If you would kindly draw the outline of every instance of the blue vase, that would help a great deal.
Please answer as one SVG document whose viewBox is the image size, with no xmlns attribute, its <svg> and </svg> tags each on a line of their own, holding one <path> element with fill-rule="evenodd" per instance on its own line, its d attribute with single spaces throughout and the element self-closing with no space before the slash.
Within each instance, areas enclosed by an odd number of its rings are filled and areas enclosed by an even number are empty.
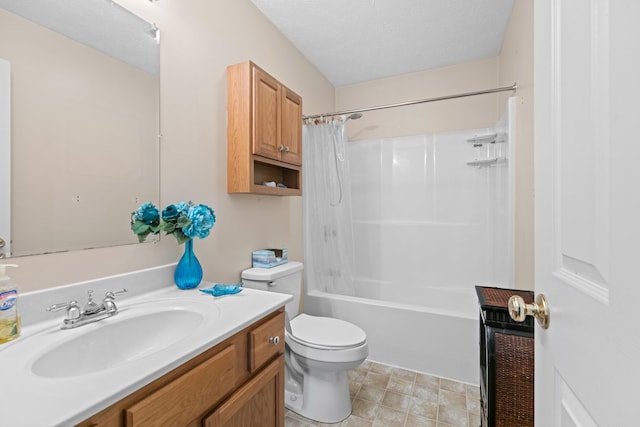
<svg viewBox="0 0 640 427">
<path fill-rule="evenodd" d="M 203 273 L 201 265 L 198 260 L 193 251 L 193 239 L 190 239 L 185 242 L 185 250 L 183 255 L 177 265 L 174 275 L 174 280 L 177 286 L 181 289 L 191 289 L 197 287 L 200 283 L 202 281 Z"/>
</svg>

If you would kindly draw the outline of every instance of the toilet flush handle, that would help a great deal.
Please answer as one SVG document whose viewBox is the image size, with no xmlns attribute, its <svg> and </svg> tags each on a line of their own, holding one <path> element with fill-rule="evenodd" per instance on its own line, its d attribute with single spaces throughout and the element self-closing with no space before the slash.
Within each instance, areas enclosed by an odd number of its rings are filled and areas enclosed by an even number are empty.
<svg viewBox="0 0 640 427">
<path fill-rule="evenodd" d="M 267 285 L 272 287 L 277 285 L 277 282 L 275 281 L 269 281 L 268 280 Z"/>
</svg>

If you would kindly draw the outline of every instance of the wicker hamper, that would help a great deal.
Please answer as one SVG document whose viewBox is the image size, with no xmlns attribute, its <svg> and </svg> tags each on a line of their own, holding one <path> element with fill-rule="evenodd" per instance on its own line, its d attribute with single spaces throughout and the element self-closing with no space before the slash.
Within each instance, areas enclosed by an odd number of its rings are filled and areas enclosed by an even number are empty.
<svg viewBox="0 0 640 427">
<path fill-rule="evenodd" d="M 519 323 L 512 320 L 507 312 L 508 300 L 513 295 L 520 295 L 528 303 L 533 303 L 533 292 L 489 287 L 476 286 L 480 307 L 480 373 L 481 419 L 482 427 L 534 427 L 534 344 L 533 319 L 529 317 L 525 322 Z"/>
</svg>

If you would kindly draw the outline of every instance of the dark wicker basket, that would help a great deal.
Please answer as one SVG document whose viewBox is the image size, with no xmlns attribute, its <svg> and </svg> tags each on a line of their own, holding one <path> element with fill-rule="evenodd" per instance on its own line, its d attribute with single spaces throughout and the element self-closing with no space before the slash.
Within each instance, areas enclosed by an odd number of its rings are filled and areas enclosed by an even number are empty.
<svg viewBox="0 0 640 427">
<path fill-rule="evenodd" d="M 534 296 L 532 291 L 506 289 L 490 287 L 476 286 L 476 291 L 484 320 L 489 325 L 500 328 L 504 328 L 525 331 L 531 331 L 534 325 L 534 321 L 532 317 L 527 317 L 524 322 L 517 322 L 512 319 L 508 312 L 508 304 L 509 298 L 513 295 L 518 295 L 522 297 L 527 305 L 533 303 Z"/>
<path fill-rule="evenodd" d="M 495 396 L 495 427 L 534 427 L 534 338 L 496 332 L 494 337 L 496 350 L 495 355 L 495 385 L 497 392 Z"/>
<path fill-rule="evenodd" d="M 534 346 L 533 319 L 528 317 L 526 322 L 514 322 L 508 314 L 508 300 L 513 295 L 519 295 L 528 303 L 533 302 L 533 292 L 489 287 L 475 286 L 480 305 L 480 318 L 481 412 L 482 427 L 534 427 Z"/>
</svg>

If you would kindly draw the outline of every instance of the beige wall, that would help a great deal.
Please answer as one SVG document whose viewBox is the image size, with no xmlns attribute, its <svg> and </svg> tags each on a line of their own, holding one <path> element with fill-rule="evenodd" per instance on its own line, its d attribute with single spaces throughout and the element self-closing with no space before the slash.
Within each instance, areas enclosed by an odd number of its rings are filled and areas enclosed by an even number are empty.
<svg viewBox="0 0 640 427">
<path fill-rule="evenodd" d="M 336 88 L 336 110 L 339 111 L 406 102 L 497 87 L 499 60 L 495 57 L 436 69 L 340 87 Z M 498 94 L 486 95 L 366 112 L 360 120 L 348 122 L 348 140 L 357 140 L 411 135 L 494 126 L 499 117 L 497 104 Z"/>
<path fill-rule="evenodd" d="M 118 0 L 120 4 L 147 20 L 156 23 L 161 30 L 161 126 L 163 135 L 161 149 L 161 204 L 190 200 L 211 205 L 216 212 L 217 222 L 209 238 L 195 241 L 195 250 L 203 265 L 206 280 L 221 282 L 237 281 L 241 270 L 250 266 L 251 250 L 267 247 L 288 247 L 291 259 L 302 259 L 302 229 L 301 198 L 226 194 L 226 65 L 251 59 L 303 97 L 305 115 L 330 110 L 334 108 L 334 91 L 332 86 L 258 11 L 249 0 L 203 0 L 150 2 L 137 0 Z M 14 258 L 20 267 L 11 273 L 23 292 L 46 288 L 178 261 L 182 249 L 170 235 L 156 244 L 139 244 L 100 249 Z"/>
<path fill-rule="evenodd" d="M 516 124 L 516 205 L 515 280 L 517 288 L 534 290 L 534 162 L 533 70 L 533 0 L 516 0 L 500 52 L 499 81 L 501 87 L 518 82 Z M 503 107 L 505 103 L 501 102 L 498 106 Z"/>
</svg>

